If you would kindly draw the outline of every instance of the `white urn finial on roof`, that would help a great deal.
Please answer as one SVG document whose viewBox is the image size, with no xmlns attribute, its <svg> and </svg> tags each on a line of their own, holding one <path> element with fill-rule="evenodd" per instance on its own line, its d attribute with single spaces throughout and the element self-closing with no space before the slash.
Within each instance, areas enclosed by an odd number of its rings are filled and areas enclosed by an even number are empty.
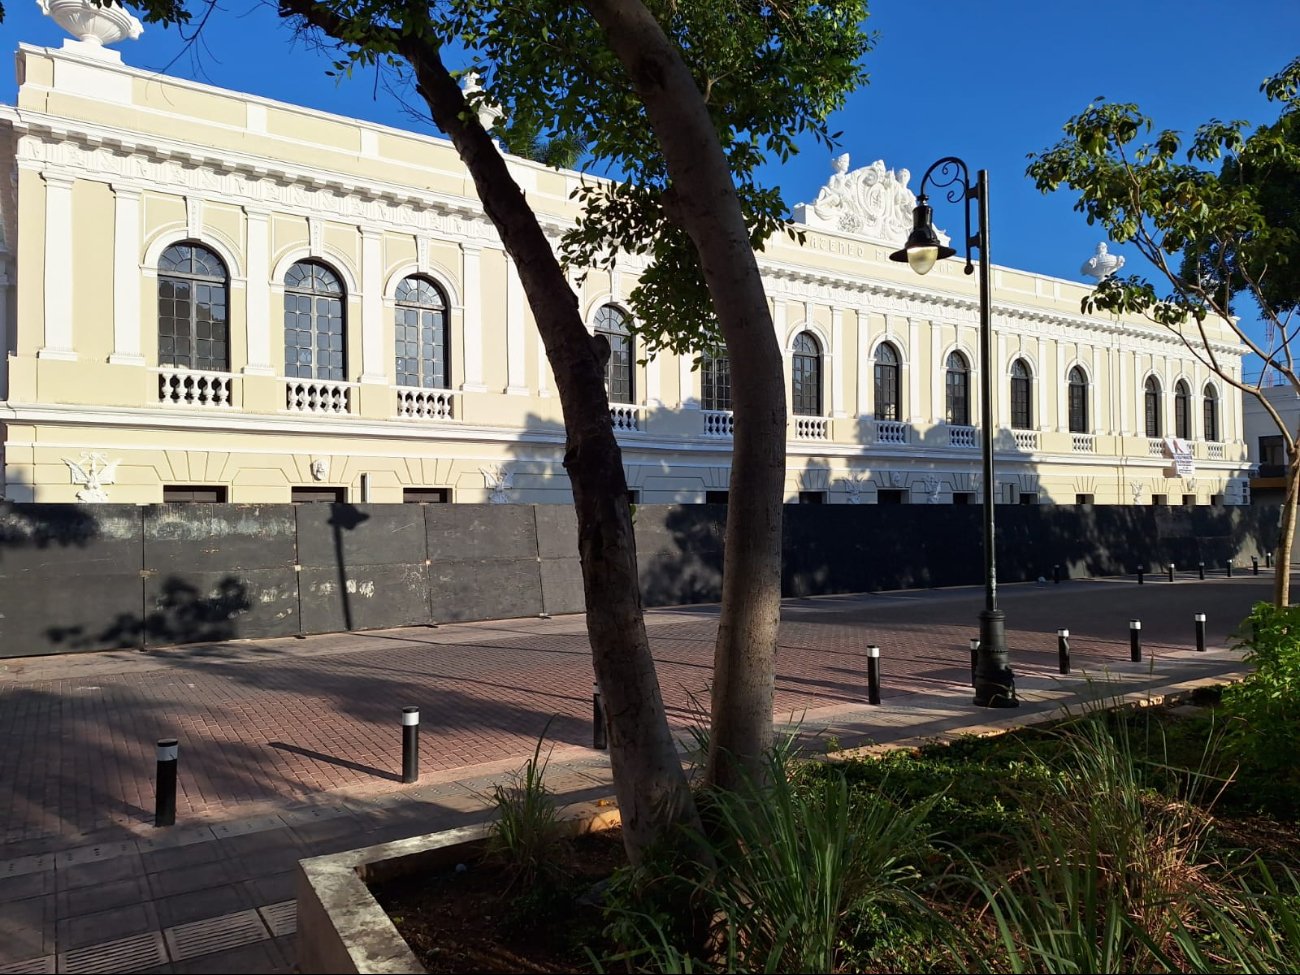
<svg viewBox="0 0 1300 975">
<path fill-rule="evenodd" d="M 120 6 L 97 6 L 89 0 L 36 0 L 42 12 L 53 19 L 83 46 L 83 50 L 102 47 L 126 39 L 136 39 L 144 32 L 141 22 Z"/>
<path fill-rule="evenodd" d="M 1083 264 L 1080 270 L 1081 274 L 1095 279 L 1099 283 L 1122 268 L 1126 259 L 1122 256 L 1109 254 L 1107 245 L 1104 241 L 1097 245 L 1097 249 L 1093 256 Z"/>
</svg>

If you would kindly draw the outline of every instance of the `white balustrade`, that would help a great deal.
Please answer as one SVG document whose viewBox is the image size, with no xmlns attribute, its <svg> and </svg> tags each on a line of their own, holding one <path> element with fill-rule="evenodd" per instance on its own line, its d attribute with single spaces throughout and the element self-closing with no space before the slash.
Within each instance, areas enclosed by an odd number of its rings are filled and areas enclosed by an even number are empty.
<svg viewBox="0 0 1300 975">
<path fill-rule="evenodd" d="M 1014 441 L 1017 448 L 1023 450 L 1038 450 L 1040 442 L 1039 432 L 1031 430 L 1013 430 Z"/>
<path fill-rule="evenodd" d="M 1215 460 L 1223 460 L 1225 455 L 1224 452 L 1224 445 L 1221 443 L 1207 443 L 1207 449 L 1208 459 Z"/>
<path fill-rule="evenodd" d="M 1072 433 L 1072 446 L 1074 452 L 1087 453 L 1096 453 L 1096 440 L 1095 435 L 1083 433 Z"/>
<path fill-rule="evenodd" d="M 977 446 L 976 430 L 973 426 L 961 425 L 947 425 L 949 446 L 963 448 L 973 448 Z"/>
<path fill-rule="evenodd" d="M 829 423 L 827 418 L 811 416 L 796 416 L 794 420 L 796 438 L 802 440 L 827 440 L 829 436 Z"/>
<path fill-rule="evenodd" d="M 633 405 L 615 404 L 610 406 L 610 414 L 616 434 L 623 432 L 637 432 L 643 429 L 641 418 L 642 407 Z"/>
<path fill-rule="evenodd" d="M 884 420 L 877 420 L 875 425 L 876 431 L 875 438 L 876 444 L 903 445 L 908 443 L 907 425 L 903 422 Z"/>
<path fill-rule="evenodd" d="M 1165 445 L 1163 438 L 1148 438 L 1148 455 L 1155 457 L 1162 457 L 1166 456 Z"/>
<path fill-rule="evenodd" d="M 354 412 L 354 397 L 353 384 L 339 381 L 286 378 L 285 382 L 286 396 L 286 407 L 289 411 L 322 415 L 346 415 Z"/>
<path fill-rule="evenodd" d="M 702 411 L 704 437 L 729 439 L 733 437 L 734 429 L 734 414 L 730 411 Z"/>
<path fill-rule="evenodd" d="M 396 401 L 396 415 L 400 418 L 408 418 L 430 420 L 446 420 L 455 418 L 454 393 L 450 390 L 407 387 L 395 387 Z"/>
<path fill-rule="evenodd" d="M 156 370 L 159 380 L 159 402 L 166 405 L 207 408 L 229 408 L 233 405 L 232 398 L 234 377 L 230 374 L 186 369 L 182 367 L 163 367 Z"/>
</svg>

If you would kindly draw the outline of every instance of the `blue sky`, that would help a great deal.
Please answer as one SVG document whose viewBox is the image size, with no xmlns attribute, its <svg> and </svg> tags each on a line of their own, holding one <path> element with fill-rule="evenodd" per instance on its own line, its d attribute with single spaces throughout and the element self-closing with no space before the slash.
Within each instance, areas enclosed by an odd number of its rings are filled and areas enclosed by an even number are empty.
<svg viewBox="0 0 1300 975">
<path fill-rule="evenodd" d="M 1024 175 L 1027 153 L 1053 145 L 1065 120 L 1096 97 L 1137 102 L 1163 126 L 1189 131 L 1209 117 L 1271 121 L 1277 114 L 1258 92 L 1259 83 L 1300 52 L 1300 0 L 1089 0 L 1080 4 L 1049 0 L 876 0 L 867 26 L 881 35 L 867 62 L 871 80 L 832 121 L 857 168 L 880 157 L 890 168 L 910 168 L 915 188 L 924 169 L 937 157 L 952 154 L 990 172 L 992 255 L 995 262 L 1079 281 L 1078 269 L 1102 237 L 1073 208 L 1066 194 L 1042 197 Z M 143 39 L 118 46 L 129 64 L 405 128 L 422 126 L 369 76 L 338 83 L 325 75 L 329 57 L 294 39 L 269 4 L 257 0 L 222 0 L 222 9 L 205 28 L 202 46 L 187 52 L 177 31 L 147 28 Z M 829 172 L 829 153 L 810 143 L 803 154 L 769 173 L 790 205 L 813 199 Z M 65 34 L 40 13 L 34 0 L 9 0 L 0 46 L 11 50 L 18 41 L 57 45 Z M 950 231 L 959 230 L 960 209 L 939 201 L 935 221 Z M 0 76 L 0 101 L 13 103 L 15 84 L 11 69 Z"/>
</svg>

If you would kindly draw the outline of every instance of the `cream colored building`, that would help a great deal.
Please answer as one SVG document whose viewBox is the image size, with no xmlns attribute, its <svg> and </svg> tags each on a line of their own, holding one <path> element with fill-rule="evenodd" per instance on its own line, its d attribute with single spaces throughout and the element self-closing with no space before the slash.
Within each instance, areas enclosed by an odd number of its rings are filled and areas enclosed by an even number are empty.
<svg viewBox="0 0 1300 975">
<path fill-rule="evenodd" d="M 190 498 L 262 503 L 315 499 L 567 502 L 560 402 L 518 278 L 449 142 L 130 68 L 108 49 L 72 42 L 61 49 L 19 47 L 17 106 L 0 108 L 0 164 L 15 175 L 0 186 L 0 339 L 8 353 L 0 372 L 4 495 L 12 501 L 149 503 Z M 959 260 L 944 261 L 923 279 L 887 257 L 903 238 L 873 240 L 870 226 L 833 223 L 797 243 L 778 235 L 760 257 L 791 385 L 787 491 L 790 501 L 951 503 L 979 498 L 977 294 Z M 1149 324 L 1078 313 L 1086 285 L 998 266 L 993 273 L 998 500 L 1049 503 L 1243 502 L 1246 460 L 1239 395 L 1195 362 L 1174 337 Z M 730 427 L 725 388 L 684 358 L 662 355 L 612 375 L 614 414 L 630 484 L 642 502 L 700 502 L 729 487 Z M 555 240 L 576 217 L 570 195 L 583 176 L 511 158 L 511 170 Z M 617 329 L 641 265 L 629 257 L 612 272 L 593 271 L 577 290 L 590 326 Z M 911 198 L 904 174 L 887 173 L 888 211 L 868 199 L 860 214 L 890 229 Z M 1173 478 L 1164 436 L 1191 440 L 1195 474 Z M 1241 352 L 1226 329 L 1211 331 L 1219 353 L 1239 369 Z M 834 210 L 835 180 L 873 175 L 841 167 L 818 199 Z"/>
</svg>

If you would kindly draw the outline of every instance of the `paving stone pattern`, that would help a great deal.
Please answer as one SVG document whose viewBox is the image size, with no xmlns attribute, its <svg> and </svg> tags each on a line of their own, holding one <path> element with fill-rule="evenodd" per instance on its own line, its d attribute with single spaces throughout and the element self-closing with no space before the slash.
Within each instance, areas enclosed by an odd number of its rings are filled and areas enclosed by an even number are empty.
<svg viewBox="0 0 1300 975">
<path fill-rule="evenodd" d="M 555 745 L 550 778 L 553 789 L 572 800 L 609 794 L 608 762 L 591 749 L 591 662 L 581 616 L 225 644 L 132 654 L 80 655 L 10 661 L 0 675 L 0 971 L 289 971 L 293 962 L 293 869 L 298 859 L 463 824 L 483 816 L 482 792 L 530 753 L 544 726 Z M 981 725 L 1016 724 L 1061 702 L 1096 693 L 1083 675 L 1056 680 L 1056 628 L 1069 626 L 1075 672 L 1108 673 L 1127 691 L 1153 689 L 1239 670 L 1239 655 L 1223 650 L 1229 631 L 1268 590 L 1270 578 L 1148 584 L 1102 581 L 1008 588 L 1003 596 L 1013 661 L 1026 705 L 1017 711 L 979 712 L 969 705 L 969 648 L 982 596 L 970 590 L 788 600 L 784 603 L 776 712 L 808 737 L 833 734 L 845 745 L 941 734 Z M 652 610 L 647 619 L 671 722 L 684 737 L 709 684 L 717 607 Z M 177 827 L 152 829 L 154 740 L 170 734 L 181 738 Z M 421 707 L 421 782 L 400 786 L 400 707 Z M 866 647 L 882 646 L 883 707 L 865 707 Z M 1141 617 L 1148 663 L 1129 664 L 1128 619 Z M 1194 612 L 1208 612 L 1211 654 L 1191 652 Z"/>
</svg>

